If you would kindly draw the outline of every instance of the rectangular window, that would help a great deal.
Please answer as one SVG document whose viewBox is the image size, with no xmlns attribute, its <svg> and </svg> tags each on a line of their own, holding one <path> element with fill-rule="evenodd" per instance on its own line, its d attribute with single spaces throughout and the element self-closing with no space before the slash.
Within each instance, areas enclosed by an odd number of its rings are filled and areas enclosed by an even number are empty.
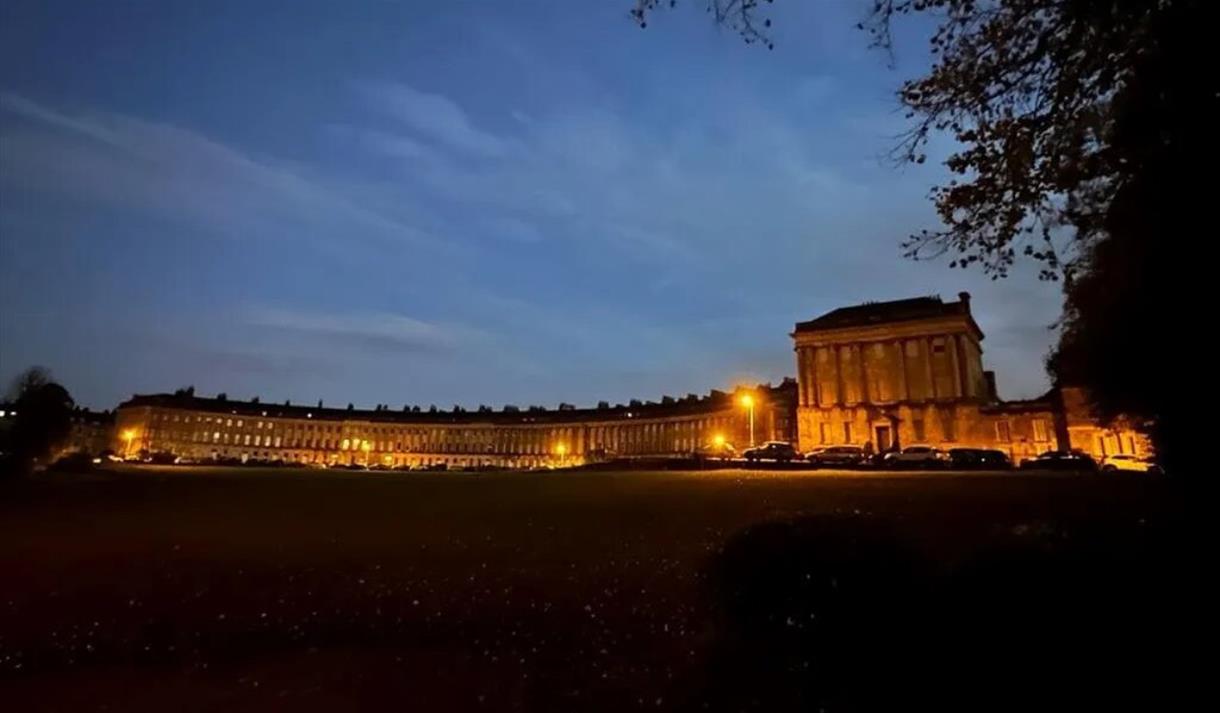
<svg viewBox="0 0 1220 713">
<path fill-rule="evenodd" d="M 828 423 L 824 422 L 820 424 L 820 436 L 822 444 L 829 444 L 831 439 L 830 436 L 830 427 Z"/>
<path fill-rule="evenodd" d="M 848 444 L 852 443 L 852 424 L 849 422 L 844 422 L 843 427 L 844 443 Z"/>
<path fill-rule="evenodd" d="M 944 441 L 955 441 L 955 426 L 952 409 L 945 409 L 940 412 L 941 429 Z"/>
<path fill-rule="evenodd" d="M 1045 442 L 1049 440 L 1047 434 L 1046 422 L 1042 419 L 1035 419 L 1032 421 L 1033 435 L 1035 442 Z"/>
<path fill-rule="evenodd" d="M 926 440 L 926 434 L 925 423 L 922 418 L 912 420 L 913 432 L 914 441 L 921 442 Z"/>
<path fill-rule="evenodd" d="M 1011 442 L 1011 435 L 1009 422 L 1005 420 L 997 421 L 995 425 L 996 438 L 999 443 L 1007 443 Z"/>
</svg>

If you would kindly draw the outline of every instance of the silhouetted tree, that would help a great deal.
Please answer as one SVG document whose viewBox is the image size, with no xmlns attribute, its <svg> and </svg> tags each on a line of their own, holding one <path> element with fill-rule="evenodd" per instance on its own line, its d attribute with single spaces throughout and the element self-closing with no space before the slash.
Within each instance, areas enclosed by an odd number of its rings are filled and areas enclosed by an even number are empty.
<svg viewBox="0 0 1220 713">
<path fill-rule="evenodd" d="M 411 409 L 413 413 L 420 413 L 422 408 L 418 405 L 414 405 Z"/>
<path fill-rule="evenodd" d="M 349 411 L 353 411 L 354 409 L 354 404 L 350 402 L 347 406 L 347 410 Z"/>
<path fill-rule="evenodd" d="M 259 404 L 260 402 L 260 397 L 256 395 L 251 398 L 250 403 L 253 404 Z"/>
<path fill-rule="evenodd" d="M 227 401 L 227 393 L 223 392 L 221 392 L 217 394 L 216 399 L 218 401 Z"/>
<path fill-rule="evenodd" d="M 766 31 L 771 25 L 770 19 L 759 16 L 757 11 L 762 3 L 771 4 L 772 0 L 703 0 L 707 12 L 712 15 L 717 23 L 738 33 L 747 44 L 760 44 L 774 50 L 774 45 Z M 677 4 L 676 0 L 636 0 L 635 7 L 629 12 L 642 29 L 647 26 L 647 16 L 656 8 L 662 6 L 672 7 Z"/>
<path fill-rule="evenodd" d="M 12 462 L 0 465 L 0 470 L 9 473 L 22 471 L 39 462 L 45 462 L 70 434 L 72 416 L 75 404 L 67 390 L 61 385 L 53 381 L 48 371 L 41 367 L 31 367 L 17 377 L 12 386 L 8 398 L 16 414 L 6 436 L 8 441 L 5 450 Z"/>
<path fill-rule="evenodd" d="M 192 398 L 194 396 L 195 390 L 193 385 L 184 387 L 175 390 L 174 395 L 176 397 Z"/>
</svg>

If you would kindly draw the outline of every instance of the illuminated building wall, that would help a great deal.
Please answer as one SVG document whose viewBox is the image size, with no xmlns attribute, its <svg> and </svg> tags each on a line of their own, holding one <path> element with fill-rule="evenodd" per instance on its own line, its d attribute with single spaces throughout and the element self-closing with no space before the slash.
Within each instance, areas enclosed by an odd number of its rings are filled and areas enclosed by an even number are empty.
<svg viewBox="0 0 1220 713">
<path fill-rule="evenodd" d="M 1108 439 L 1088 413 L 1078 389 L 1053 390 L 1038 400 L 1000 402 L 982 365 L 983 333 L 971 315 L 969 293 L 961 293 L 957 302 L 945 302 L 935 296 L 859 305 L 837 309 L 810 321 L 798 323 L 792 333 L 798 377 L 798 439 L 801 450 L 836 444 L 871 445 L 878 452 L 917 444 L 941 447 L 983 447 L 1005 450 L 1015 462 L 1048 450 L 1080 449 L 1097 457 L 1117 453 L 1148 454 L 1148 442 L 1128 427 L 1117 424 Z"/>
<path fill-rule="evenodd" d="M 714 392 L 706 396 L 592 409 L 427 412 L 293 407 L 165 394 L 136 396 L 118 407 L 114 449 L 121 454 L 168 453 L 191 459 L 279 460 L 304 463 L 381 465 L 389 467 L 443 465 L 454 467 L 496 466 L 521 468 L 572 465 L 613 458 L 687 455 L 721 436 L 741 449 L 749 445 L 748 412 L 734 393 Z M 792 396 L 796 383 L 789 381 L 779 387 L 759 387 L 748 392 L 755 398 L 755 440 L 793 440 Z"/>
</svg>

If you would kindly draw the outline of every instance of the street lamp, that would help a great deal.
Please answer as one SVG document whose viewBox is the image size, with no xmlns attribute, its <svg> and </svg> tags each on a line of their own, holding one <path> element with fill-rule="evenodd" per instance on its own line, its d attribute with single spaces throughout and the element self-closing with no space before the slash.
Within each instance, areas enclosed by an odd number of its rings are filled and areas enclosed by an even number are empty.
<svg viewBox="0 0 1220 713">
<path fill-rule="evenodd" d="M 561 444 L 556 445 L 555 450 L 556 453 L 559 457 L 561 466 L 563 464 L 567 452 L 567 448 L 565 444 L 559 443 Z"/>
<path fill-rule="evenodd" d="M 124 454 L 123 453 L 124 459 L 130 456 L 130 451 L 132 442 L 135 436 L 135 430 L 130 428 L 124 430 L 121 435 L 125 443 Z"/>
<path fill-rule="evenodd" d="M 755 445 L 754 410 L 754 398 L 749 394 L 745 394 L 740 399 L 741 405 L 748 409 L 749 418 L 750 440 L 750 446 L 752 449 Z"/>
</svg>

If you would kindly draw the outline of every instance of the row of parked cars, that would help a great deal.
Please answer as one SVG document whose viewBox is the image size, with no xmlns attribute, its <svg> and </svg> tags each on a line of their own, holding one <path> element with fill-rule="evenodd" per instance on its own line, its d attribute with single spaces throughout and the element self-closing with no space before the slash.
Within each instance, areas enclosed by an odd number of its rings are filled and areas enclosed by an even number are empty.
<svg viewBox="0 0 1220 713">
<path fill-rule="evenodd" d="M 816 467 L 839 468 L 856 468 L 875 467 L 889 469 L 966 469 L 999 470 L 1012 468 L 1013 464 L 1006 452 L 996 449 L 961 447 L 943 449 L 926 445 L 914 445 L 898 450 L 875 454 L 860 446 L 844 445 L 821 447 L 804 454 L 799 453 L 790 443 L 779 441 L 771 441 L 745 451 L 741 455 L 749 462 L 769 460 L 783 463 L 803 461 Z M 1025 470 L 1060 470 L 1090 472 L 1112 472 L 1121 471 L 1161 473 L 1161 467 L 1151 460 L 1127 454 L 1106 456 L 1099 462 L 1083 451 L 1047 451 L 1035 457 L 1023 460 L 1018 467 Z"/>
</svg>

